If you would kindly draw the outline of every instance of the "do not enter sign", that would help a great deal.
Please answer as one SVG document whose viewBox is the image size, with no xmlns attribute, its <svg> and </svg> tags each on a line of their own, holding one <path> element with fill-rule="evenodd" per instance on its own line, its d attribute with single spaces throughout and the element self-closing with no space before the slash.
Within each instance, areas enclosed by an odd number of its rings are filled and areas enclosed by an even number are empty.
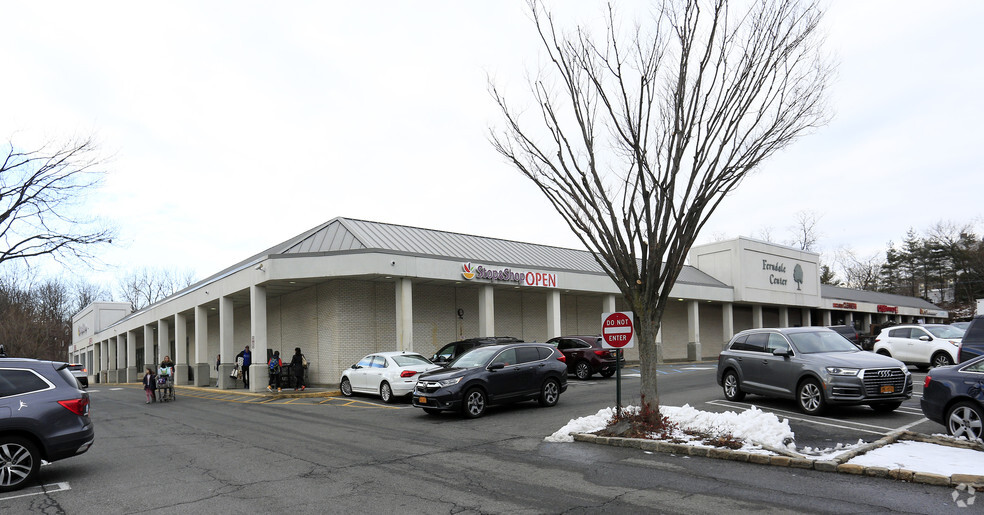
<svg viewBox="0 0 984 515">
<path fill-rule="evenodd" d="M 634 347 L 633 312 L 602 313 L 602 337 L 604 341 L 603 347 L 621 349 Z"/>
</svg>

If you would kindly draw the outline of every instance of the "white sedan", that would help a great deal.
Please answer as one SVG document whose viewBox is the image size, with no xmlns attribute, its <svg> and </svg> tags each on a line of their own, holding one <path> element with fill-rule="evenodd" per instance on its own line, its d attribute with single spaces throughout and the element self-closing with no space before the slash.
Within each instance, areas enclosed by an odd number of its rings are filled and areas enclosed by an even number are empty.
<svg viewBox="0 0 984 515">
<path fill-rule="evenodd" d="M 416 382 L 416 377 L 421 373 L 441 368 L 420 354 L 409 352 L 393 351 L 375 353 L 366 356 L 343 372 L 340 381 L 340 389 L 343 395 L 350 396 L 357 392 L 378 395 L 387 403 L 393 402 L 395 397 L 410 395 Z"/>
</svg>

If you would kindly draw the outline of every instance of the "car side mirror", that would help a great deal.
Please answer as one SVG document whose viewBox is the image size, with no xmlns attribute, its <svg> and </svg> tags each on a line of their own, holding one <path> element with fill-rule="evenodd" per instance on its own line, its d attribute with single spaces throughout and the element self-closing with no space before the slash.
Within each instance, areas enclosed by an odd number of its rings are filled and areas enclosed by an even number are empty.
<svg viewBox="0 0 984 515">
<path fill-rule="evenodd" d="M 773 355 L 775 356 L 784 357 L 788 357 L 792 356 L 792 352 L 791 349 L 785 348 L 778 348 L 773 351 Z"/>
<path fill-rule="evenodd" d="M 919 339 L 921 341 L 927 342 L 932 340 L 932 338 L 931 337 L 927 335 L 922 335 L 924 336 L 920 336 Z"/>
<path fill-rule="evenodd" d="M 505 365 L 501 362 L 497 362 L 499 363 L 494 363 L 489 366 L 488 370 L 492 371 L 499 370 L 503 369 Z"/>
<path fill-rule="evenodd" d="M 350 367 L 353 369 L 357 369 L 361 368 L 358 364 L 354 364 Z"/>
</svg>

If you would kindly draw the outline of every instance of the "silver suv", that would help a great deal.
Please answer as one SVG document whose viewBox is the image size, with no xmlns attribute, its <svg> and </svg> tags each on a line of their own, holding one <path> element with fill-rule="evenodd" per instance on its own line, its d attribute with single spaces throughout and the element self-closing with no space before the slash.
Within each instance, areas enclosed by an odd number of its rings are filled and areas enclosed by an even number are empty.
<svg viewBox="0 0 984 515">
<path fill-rule="evenodd" d="M 796 400 L 802 412 L 813 415 L 821 414 L 828 405 L 868 405 L 877 411 L 891 412 L 912 396 L 912 377 L 903 363 L 892 358 L 861 350 L 835 331 L 821 327 L 800 327 L 796 328 L 769 328 L 747 330 L 736 334 L 718 357 L 717 381 L 729 401 L 741 401 L 747 393 Z"/>
<path fill-rule="evenodd" d="M 81 390 L 67 363 L 15 358 L 0 358 L 0 492 L 19 489 L 29 484 L 37 475 L 42 460 L 53 462 L 87 452 L 94 440 L 93 425 L 89 415 L 89 395 Z"/>
</svg>

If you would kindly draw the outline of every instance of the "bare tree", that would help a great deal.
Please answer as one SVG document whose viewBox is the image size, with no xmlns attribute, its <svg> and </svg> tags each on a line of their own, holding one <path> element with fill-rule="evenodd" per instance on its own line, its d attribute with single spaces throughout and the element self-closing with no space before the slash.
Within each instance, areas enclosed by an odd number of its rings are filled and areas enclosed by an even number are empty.
<svg viewBox="0 0 984 515">
<path fill-rule="evenodd" d="M 883 261 L 880 257 L 880 253 L 876 253 L 869 256 L 858 256 L 854 250 L 849 247 L 841 247 L 836 254 L 836 261 L 845 277 L 844 286 L 855 289 L 875 291 L 877 289 Z"/>
<path fill-rule="evenodd" d="M 623 33 L 610 4 L 605 15 L 605 36 L 596 40 L 586 27 L 562 34 L 544 5 L 532 0 L 529 8 L 549 64 L 529 85 L 537 106 L 530 122 L 521 110 L 513 110 L 502 92 L 492 83 L 489 89 L 503 116 L 505 127 L 490 134 L 493 147 L 538 187 L 617 286 L 635 314 L 642 373 L 641 391 L 643 404 L 658 407 L 656 364 L 661 360 L 655 338 L 673 286 L 700 231 L 725 196 L 768 157 L 829 118 L 824 102 L 831 68 L 820 51 L 821 36 L 818 26 L 822 13 L 816 4 L 790 0 L 761 0 L 743 9 L 723 0 L 658 3 L 651 21 Z"/>
<path fill-rule="evenodd" d="M 817 226 L 822 216 L 814 211 L 805 210 L 795 213 L 795 224 L 790 229 L 795 238 L 788 245 L 806 251 L 816 251 L 818 242 L 822 235 Z"/>
<path fill-rule="evenodd" d="M 70 301 L 70 315 L 76 314 L 93 302 L 102 301 L 108 301 L 112 299 L 111 293 L 101 284 L 91 283 L 83 279 L 79 279 L 75 283 L 72 289 L 72 297 Z"/>
<path fill-rule="evenodd" d="M 33 151 L 20 151 L 11 142 L 0 166 L 0 263 L 11 260 L 29 260 L 41 256 L 49 256 L 58 261 L 68 258 L 75 258 L 89 263 L 93 257 L 92 249 L 100 244 L 111 243 L 115 232 L 92 217 L 84 215 L 80 207 L 85 195 L 98 184 L 100 174 L 94 170 L 99 164 L 94 143 L 89 139 L 67 142 L 61 146 L 47 145 Z"/>
<path fill-rule="evenodd" d="M 194 281 L 193 273 L 189 270 L 182 271 L 164 268 L 160 269 L 140 268 L 126 273 L 119 278 L 117 287 L 119 295 L 124 301 L 129 302 L 135 310 L 141 309 L 159 301 L 191 285 Z"/>
</svg>

